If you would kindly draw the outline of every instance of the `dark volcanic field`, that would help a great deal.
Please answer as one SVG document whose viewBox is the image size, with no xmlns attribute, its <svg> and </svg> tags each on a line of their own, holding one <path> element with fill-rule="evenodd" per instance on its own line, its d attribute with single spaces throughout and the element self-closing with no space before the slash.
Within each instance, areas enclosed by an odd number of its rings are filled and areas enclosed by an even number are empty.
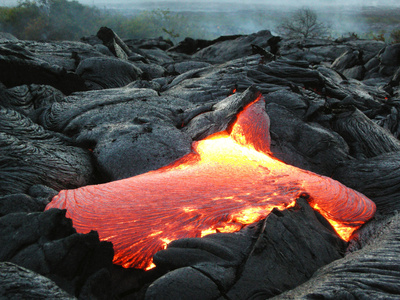
<svg viewBox="0 0 400 300">
<path fill-rule="evenodd" d="M 176 46 L 163 39 L 122 40 L 111 30 L 103 28 L 94 36 L 82 38 L 81 42 L 41 42 L 20 40 L 6 33 L 0 35 L 0 298 L 7 299 L 241 299 L 400 299 L 400 195 L 400 44 L 389 45 L 379 41 L 350 39 L 332 40 L 313 39 L 297 40 L 275 37 L 267 30 L 240 36 L 224 36 L 214 40 L 186 39 Z M 274 211 L 266 218 L 235 233 L 217 233 L 201 238 L 183 239 L 171 242 L 167 249 L 153 256 L 157 267 L 149 271 L 126 269 L 112 264 L 113 250 L 111 242 L 99 242 L 97 233 L 78 234 L 62 209 L 43 210 L 58 191 L 126 178 L 165 166 L 190 152 L 192 142 L 228 127 L 254 94 L 263 93 L 266 102 L 265 109 L 269 116 L 272 154 L 286 163 L 333 178 L 369 197 L 378 206 L 375 217 L 354 234 L 350 243 L 343 242 L 321 215 L 310 208 L 306 196 L 300 197 L 295 207 L 282 211 Z"/>
</svg>

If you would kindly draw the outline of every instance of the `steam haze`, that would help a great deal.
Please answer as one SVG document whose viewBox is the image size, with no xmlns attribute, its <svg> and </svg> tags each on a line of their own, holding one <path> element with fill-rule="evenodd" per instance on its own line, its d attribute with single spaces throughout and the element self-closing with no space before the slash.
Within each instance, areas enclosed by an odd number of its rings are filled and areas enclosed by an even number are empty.
<svg viewBox="0 0 400 300">
<path fill-rule="evenodd" d="M 283 18 L 288 16 L 297 9 L 303 7 L 309 7 L 318 12 L 319 19 L 328 25 L 331 29 L 333 37 L 347 34 L 351 32 L 361 33 L 390 31 L 394 28 L 386 28 L 379 25 L 364 24 L 364 19 L 359 15 L 365 13 L 367 14 L 377 8 L 388 7 L 395 7 L 400 8 L 400 1 L 396 0 L 385 0 L 381 1 L 369 0 L 341 0 L 337 1 L 327 0 L 316 1 L 304 0 L 285 0 L 281 1 L 261 0 L 247 0 L 242 1 L 232 0 L 201 1 L 197 0 L 176 1 L 172 0 L 157 0 L 145 1 L 115 0 L 111 1 L 97 0 L 78 0 L 82 3 L 123 12 L 125 14 L 134 14 L 144 10 L 165 9 L 179 13 L 196 14 L 195 17 L 201 14 L 208 15 L 204 19 L 204 29 L 211 31 L 214 36 L 232 34 L 248 34 L 261 30 L 268 29 L 274 32 L 279 23 Z M 227 28 L 223 21 L 229 17 L 234 28 Z M 226 13 L 230 15 L 221 15 L 221 13 Z M 220 29 L 218 32 L 216 28 Z"/>
<path fill-rule="evenodd" d="M 184 17 L 186 23 L 184 25 L 186 32 L 176 32 L 179 36 L 174 42 L 182 39 L 186 36 L 210 39 L 223 35 L 240 34 L 248 34 L 267 29 L 274 34 L 279 34 L 276 29 L 284 17 L 288 17 L 297 9 L 301 7 L 308 7 L 317 12 L 319 20 L 325 23 L 331 30 L 331 37 L 337 37 L 352 33 L 356 33 L 361 37 L 374 34 L 383 34 L 388 35 L 392 30 L 400 28 L 400 0 L 384 0 L 380 1 L 370 0 L 341 0 L 337 1 L 327 0 L 316 1 L 304 0 L 273 1 L 269 0 L 221 0 L 211 1 L 189 0 L 184 1 L 170 0 L 152 0 L 148 1 L 140 0 L 77 0 L 82 4 L 93 6 L 107 13 L 118 14 L 131 18 L 139 15 L 144 12 L 151 12 L 157 10 L 169 11 L 172 16 L 179 14 Z M 0 0 L 0 6 L 12 6 L 17 4 L 17 0 Z M 175 24 L 170 29 L 182 30 Z"/>
<path fill-rule="evenodd" d="M 171 4 L 170 10 L 179 10 L 180 6 L 188 4 L 195 4 L 199 6 L 203 5 L 205 10 L 211 4 L 233 4 L 241 6 L 242 5 L 246 6 L 251 5 L 275 6 L 278 4 L 284 6 L 311 6 L 311 7 L 328 5 L 329 6 L 345 5 L 346 6 L 400 6 L 400 2 L 396 0 L 385 0 L 381 1 L 369 0 L 361 1 L 363 0 L 352 0 L 348 1 L 342 0 L 337 1 L 323 0 L 319 1 L 301 0 L 295 1 L 291 0 L 287 1 L 249 0 L 239 1 L 229 0 L 207 1 L 192 0 L 180 1 L 175 1 L 155 0 L 147 1 L 139 0 L 135 1 L 129 0 L 115 0 L 111 1 L 97 0 L 81 0 L 80 3 L 100 5 L 116 3 L 129 3 L 133 5 L 138 4 L 151 6 L 152 5 L 159 5 L 165 3 Z M 223 5 L 220 9 L 224 9 Z"/>
<path fill-rule="evenodd" d="M 155 7 L 168 5 L 171 10 L 180 10 L 188 5 L 197 8 L 201 7 L 205 10 L 210 9 L 210 4 L 213 8 L 218 7 L 222 10 L 227 9 L 237 9 L 241 7 L 246 7 L 249 9 L 253 6 L 259 7 L 260 6 L 288 6 L 292 7 L 307 6 L 314 8 L 320 6 L 391 6 L 400 7 L 400 1 L 396 0 L 383 0 L 379 1 L 373 0 L 351 0 L 347 1 L 343 0 L 336 1 L 324 0 L 319 1 L 301 0 L 278 1 L 260 0 L 245 0 L 241 1 L 229 0 L 205 1 L 193 0 L 178 1 L 152 0 L 150 1 L 136 0 L 79 0 L 80 3 L 89 5 L 93 5 L 101 7 L 108 6 L 113 6 L 120 3 L 129 4 L 132 6 L 143 7 Z M 0 4 L 6 6 L 16 5 L 19 2 L 15 0 L 0 0 Z"/>
<path fill-rule="evenodd" d="M 369 0 L 341 0 L 337 1 L 327 0 L 316 1 L 304 0 L 273 1 L 269 0 L 247 0 L 242 1 L 232 0 L 201 1 L 197 0 L 178 1 L 168 0 L 137 1 L 123 0 L 106 1 L 102 0 L 80 0 L 82 3 L 133 15 L 145 10 L 166 9 L 174 12 L 187 14 L 190 19 L 195 19 L 204 14 L 204 24 L 203 28 L 214 36 L 232 34 L 247 34 L 267 29 L 276 34 L 275 30 L 283 18 L 288 16 L 300 7 L 309 7 L 316 11 L 320 20 L 327 24 L 331 28 L 332 36 L 342 36 L 352 32 L 363 34 L 370 32 L 380 33 L 387 32 L 394 29 L 393 25 L 381 24 L 366 24 L 364 19 L 369 17 L 370 13 L 384 8 L 386 12 L 378 13 L 383 16 L 394 7 L 400 13 L 400 0 L 385 0 L 381 1 Z M 232 26 L 227 26 L 227 17 L 231 22 Z"/>
</svg>

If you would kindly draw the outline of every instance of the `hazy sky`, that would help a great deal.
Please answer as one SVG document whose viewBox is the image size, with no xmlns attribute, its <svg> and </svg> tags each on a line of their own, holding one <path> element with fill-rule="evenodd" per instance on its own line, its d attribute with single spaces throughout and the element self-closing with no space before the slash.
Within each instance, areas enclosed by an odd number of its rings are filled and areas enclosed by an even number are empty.
<svg viewBox="0 0 400 300">
<path fill-rule="evenodd" d="M 280 1 L 272 0 L 241 0 L 243 1 L 235 0 L 186 0 L 182 1 L 176 0 L 168 0 L 168 2 L 175 3 L 179 6 L 179 3 L 188 3 L 192 2 L 203 3 L 206 5 L 206 3 L 217 3 L 238 2 L 238 3 L 251 5 L 252 4 L 263 4 L 268 5 L 272 4 L 289 5 L 297 6 L 302 5 L 306 5 L 311 6 L 324 4 L 329 5 L 355 5 L 359 6 L 366 5 L 383 5 L 400 6 L 400 0 L 378 0 L 380 1 L 372 0 L 318 0 L 278 0 Z M 133 3 L 154 2 L 152 3 L 166 2 L 166 0 L 151 0 L 147 1 L 143 0 L 78 0 L 79 2 L 92 5 L 93 4 L 102 6 L 107 3 L 128 3 L 135 4 Z M 0 5 L 15 5 L 17 2 L 17 0 L 0 0 Z"/>
<path fill-rule="evenodd" d="M 274 0 L 218 0 L 187 0 L 183 1 L 175 0 L 168 0 L 168 2 L 183 3 L 194 2 L 209 3 L 238 2 L 242 4 L 277 4 L 277 3 L 285 5 L 316 5 L 323 4 L 336 5 L 334 4 L 341 5 L 389 5 L 400 6 L 400 0 L 382 0 L 378 1 L 374 0 L 321 0 L 282 0 L 278 1 Z M 80 2 L 85 3 L 92 3 L 119 2 L 129 3 L 152 2 L 166 2 L 166 0 L 151 0 L 147 1 L 139 0 L 100 0 L 79 0 Z"/>
</svg>

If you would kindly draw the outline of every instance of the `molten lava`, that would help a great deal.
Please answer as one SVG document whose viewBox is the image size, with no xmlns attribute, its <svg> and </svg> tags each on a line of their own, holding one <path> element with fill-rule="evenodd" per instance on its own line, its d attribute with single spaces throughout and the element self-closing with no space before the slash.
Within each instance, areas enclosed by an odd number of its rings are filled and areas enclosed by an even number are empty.
<svg viewBox="0 0 400 300">
<path fill-rule="evenodd" d="M 56 208 L 67 209 L 67 217 L 71 218 L 77 231 L 82 233 L 97 230 L 102 241 L 112 241 L 115 250 L 114 263 L 127 267 L 150 268 L 153 254 L 165 247 L 170 241 L 186 237 L 198 237 L 217 232 L 234 232 L 267 216 L 273 208 L 284 209 L 291 206 L 300 194 L 308 193 L 311 206 L 318 210 L 333 226 L 342 238 L 347 240 L 353 231 L 373 216 L 375 211 L 374 203 L 361 194 L 329 178 L 285 164 L 270 155 L 269 119 L 264 109 L 264 99 L 260 98 L 242 111 L 234 124 L 228 131 L 220 132 L 193 144 L 193 151 L 169 166 L 134 177 L 104 184 L 83 187 L 78 189 L 61 191 L 45 209 Z"/>
</svg>

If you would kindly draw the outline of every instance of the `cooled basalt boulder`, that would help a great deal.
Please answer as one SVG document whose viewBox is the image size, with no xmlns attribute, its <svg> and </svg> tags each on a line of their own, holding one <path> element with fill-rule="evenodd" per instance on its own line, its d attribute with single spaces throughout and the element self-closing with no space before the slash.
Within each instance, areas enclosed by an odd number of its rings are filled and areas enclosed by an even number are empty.
<svg viewBox="0 0 400 300">
<path fill-rule="evenodd" d="M 327 63 L 332 63 L 342 55 L 347 52 L 358 51 L 362 54 L 363 61 L 367 62 L 378 54 L 380 50 L 386 46 L 385 42 L 379 41 L 352 39 L 339 39 L 334 41 L 326 39 L 284 39 L 280 43 L 280 51 L 281 55 L 294 60 L 304 60 L 314 64 Z"/>
<path fill-rule="evenodd" d="M 213 105 L 199 107 L 209 111 L 205 111 L 193 110 L 193 112 L 198 114 L 182 129 L 187 134 L 194 140 L 201 140 L 214 133 L 226 130 L 235 121 L 237 114 L 255 99 L 261 95 L 259 91 L 253 87 L 251 87 L 241 94 L 235 94 Z"/>
<path fill-rule="evenodd" d="M 41 126 L 35 123 L 30 119 L 13 110 L 4 108 L 0 108 L 0 154 L 1 175 L 0 194 L 4 195 L 16 193 L 26 193 L 31 186 L 37 184 L 43 184 L 57 190 L 81 186 L 89 183 L 92 172 L 92 167 L 88 151 L 72 146 L 71 146 L 66 138 L 46 130 Z"/>
<path fill-rule="evenodd" d="M 350 97 L 363 104 L 369 105 L 368 107 L 372 108 L 380 105 L 380 103 L 384 102 L 390 95 L 384 90 L 382 86 L 368 85 L 362 83 L 362 82 L 352 79 L 348 79 L 335 71 L 335 70 L 328 68 L 322 66 L 317 68 L 320 76 L 323 82 L 324 94 L 331 98 L 335 98 L 341 100 L 345 99 L 346 97 Z"/>
<path fill-rule="evenodd" d="M 81 42 L 73 41 L 60 41 L 50 43 L 42 42 L 36 43 L 34 42 L 30 43 L 26 43 L 22 45 L 24 48 L 34 53 L 35 55 L 53 65 L 56 65 L 64 68 L 68 71 L 75 72 L 77 67 L 82 60 L 93 57 L 103 57 L 105 53 L 102 53 L 101 49 L 96 48 Z"/>
<path fill-rule="evenodd" d="M 97 161 L 98 167 L 108 180 L 116 180 L 133 176 L 157 169 L 170 163 L 189 152 L 190 150 L 191 139 L 174 127 L 155 124 L 127 125 L 117 126 L 122 128 L 115 128 L 113 135 L 104 136 L 101 140 L 97 142 L 93 152 Z"/>
<path fill-rule="evenodd" d="M 276 300 L 281 299 L 398 299 L 400 292 L 400 288 L 398 284 L 400 276 L 400 271 L 398 267 L 400 254 L 399 249 L 400 219 L 397 215 L 383 222 L 384 224 L 380 232 L 362 249 L 347 255 L 343 258 L 335 261 L 317 271 L 310 280 L 293 290 L 272 298 Z"/>
<path fill-rule="evenodd" d="M 280 52 L 282 56 L 289 58 L 293 60 L 301 60 L 306 61 L 313 64 L 318 64 L 322 62 L 333 62 L 337 58 L 348 50 L 348 48 L 346 45 L 338 44 L 332 41 L 321 39 L 287 39 L 284 37 L 280 44 Z"/>
<path fill-rule="evenodd" d="M 160 92 L 162 89 L 163 88 L 161 84 L 162 84 L 166 83 L 165 78 L 160 78 L 160 80 L 157 80 L 157 78 L 155 79 L 150 81 L 146 80 L 137 80 L 133 82 L 126 86 L 128 88 L 148 89 L 151 89 L 155 91 Z"/>
<path fill-rule="evenodd" d="M 232 94 L 234 90 L 241 92 L 254 85 L 264 94 L 284 89 L 288 90 L 292 89 L 296 89 L 295 86 L 301 83 L 305 87 L 322 85 L 322 81 L 318 72 L 309 68 L 307 63 L 298 63 L 286 60 L 279 60 L 260 65 L 262 58 L 260 55 L 254 55 L 230 61 L 220 65 L 207 67 L 186 72 L 174 78 L 168 86 L 163 94 L 182 98 L 195 103 L 202 103 L 221 100 Z"/>
<path fill-rule="evenodd" d="M 18 42 L 12 41 L 13 42 L 7 41 L 0 42 L 4 46 L 12 44 L 15 44 L 29 52 L 39 59 L 47 62 L 51 65 L 58 66 L 73 73 L 80 61 L 86 58 L 104 56 L 97 48 L 82 42 L 70 41 L 55 41 L 51 42 L 18 40 Z"/>
<path fill-rule="evenodd" d="M 305 115 L 309 107 L 309 103 L 307 98 L 300 94 L 291 91 L 283 90 L 279 90 L 268 94 L 268 100 L 266 104 L 275 103 L 279 105 L 283 106 L 298 117 L 302 119 Z"/>
<path fill-rule="evenodd" d="M 18 40 L 19 39 L 15 37 L 15 36 L 10 33 L 6 32 L 0 32 L 0 42 L 2 43 L 11 41 L 13 42 L 17 42 Z"/>
<path fill-rule="evenodd" d="M 384 76 L 392 76 L 397 70 L 400 65 L 400 44 L 392 44 L 394 45 L 389 45 L 383 49 L 378 57 L 378 58 L 380 62 L 379 73 Z"/>
<path fill-rule="evenodd" d="M 0 87 L 0 94 L 1 104 L 3 107 L 15 110 L 21 114 L 29 117 L 32 121 L 37 122 L 37 119 L 43 109 L 52 104 L 56 102 L 60 102 L 66 96 L 58 90 L 50 86 L 42 85 L 31 84 L 29 85 L 23 85 L 7 89 Z"/>
<path fill-rule="evenodd" d="M 202 39 L 195 39 L 188 37 L 187 36 L 184 40 L 180 41 L 177 45 L 170 48 L 169 51 L 171 52 L 184 53 L 190 55 L 191 55 L 204 48 L 209 46 L 213 44 L 213 42 L 211 41 L 206 40 Z M 238 38 L 240 36 L 231 36 L 230 38 L 226 38 L 230 40 Z"/>
<path fill-rule="evenodd" d="M 0 262 L 0 297 L 4 299 L 76 299 L 57 286 L 55 283 L 47 278 L 29 270 L 9 262 Z"/>
<path fill-rule="evenodd" d="M 106 57 L 100 57 L 96 58 L 88 58 L 80 62 L 76 70 L 76 73 L 85 80 L 86 89 L 93 90 L 115 88 L 124 86 L 136 80 L 142 75 L 142 71 L 131 63 L 116 58 Z"/>
<path fill-rule="evenodd" d="M 184 239 L 173 242 L 164 250 L 157 253 L 154 257 L 155 264 L 171 269 L 176 269 L 152 283 L 147 290 L 145 299 L 201 299 L 265 299 L 280 293 L 305 281 L 320 267 L 343 256 L 345 244 L 335 233 L 327 222 L 317 213 L 312 210 L 304 199 L 298 199 L 295 207 L 283 211 L 275 210 L 264 220 L 238 233 L 210 235 L 201 239 Z"/>
<path fill-rule="evenodd" d="M 181 62 L 170 64 L 167 69 L 167 71 L 171 74 L 181 74 L 185 73 L 189 71 L 203 68 L 211 66 L 211 64 L 205 62 L 197 61 L 184 61 L 186 62 Z"/>
<path fill-rule="evenodd" d="M 355 110 L 338 114 L 332 122 L 332 128 L 342 136 L 350 147 L 350 154 L 358 158 L 362 158 L 373 157 L 385 153 L 400 151 L 400 141 L 391 134 L 390 132 L 371 121 L 367 116 L 357 109 Z"/>
<path fill-rule="evenodd" d="M 211 66 L 209 67 L 192 70 L 182 74 L 174 78 L 169 85 L 165 89 L 167 90 L 162 94 L 181 98 L 191 102 L 197 103 L 208 102 L 212 99 L 213 100 L 222 99 L 231 94 L 237 81 L 235 77 L 229 74 L 218 76 L 220 71 L 221 70 L 216 70 Z M 215 80 L 217 76 L 220 78 L 223 84 L 217 85 Z M 235 75 L 242 70 L 232 70 L 232 73 Z M 205 85 L 206 89 L 203 89 Z"/>
<path fill-rule="evenodd" d="M 129 48 L 113 30 L 109 28 L 105 27 L 101 27 L 99 31 L 97 32 L 96 37 L 101 40 L 106 47 L 112 52 L 115 57 L 122 59 L 127 59 L 131 54 L 131 52 Z"/>
<path fill-rule="evenodd" d="M 272 36 L 271 31 L 265 30 L 249 35 L 245 36 L 241 36 L 233 40 L 220 41 L 197 52 L 193 56 L 194 58 L 205 61 L 214 62 L 224 62 L 242 57 L 244 57 L 252 54 L 251 49 L 251 44 L 254 44 L 260 47 L 265 48 L 269 46 L 268 41 Z"/>
<path fill-rule="evenodd" d="M 385 214 L 390 214 L 400 209 L 400 201 L 398 200 L 400 195 L 400 166 L 399 151 L 382 154 L 368 159 L 352 160 L 338 167 L 332 175 L 336 179 L 344 184 L 361 192 L 366 195 L 376 203 L 378 212 Z"/>
<path fill-rule="evenodd" d="M 390 132 L 398 139 L 400 136 L 400 98 L 395 98 L 388 101 L 387 102 L 387 108 L 386 113 L 383 114 L 383 113 L 376 116 L 373 121 L 380 126 L 384 128 Z M 400 71 L 399 74 L 400 76 Z"/>
<path fill-rule="evenodd" d="M 79 296 L 86 289 L 86 294 L 105 299 L 109 299 L 111 295 L 111 284 L 109 271 L 113 254 L 112 245 L 106 242 L 100 242 L 96 233 L 92 232 L 86 235 L 78 234 L 72 226 L 71 220 L 65 218 L 65 211 L 57 210 L 52 210 L 42 213 L 21 213 L 9 214 L 0 218 L 0 240 L 2 246 L 0 250 L 0 262 L 8 261 L 36 272 L 49 278 L 72 295 Z M 91 283 L 92 276 L 100 276 L 97 281 L 105 286 Z"/>
<path fill-rule="evenodd" d="M 298 88 L 312 89 L 320 93 L 322 97 L 327 97 L 342 100 L 350 96 L 358 106 L 374 105 L 379 107 L 389 95 L 381 87 L 364 85 L 358 81 L 348 80 L 332 69 L 324 67 L 320 67 L 316 69 L 311 68 L 307 62 L 281 59 L 260 65 L 261 55 L 253 55 L 241 59 L 233 60 L 217 66 L 188 71 L 174 78 L 169 85 L 165 87 L 163 94 L 180 97 L 192 102 L 203 103 L 211 100 L 221 100 L 231 93 L 235 88 L 241 92 L 253 84 L 264 94 L 282 90 L 289 90 L 301 94 Z"/>
<path fill-rule="evenodd" d="M 342 137 L 334 132 L 330 131 L 316 123 L 310 123 L 304 122 L 286 109 L 286 108 L 275 103 L 271 103 L 266 105 L 266 109 L 271 121 L 272 153 L 279 159 L 303 169 L 330 176 L 332 171 L 341 163 L 347 162 L 350 157 L 348 146 Z"/>
<path fill-rule="evenodd" d="M 308 65 L 303 62 L 287 61 L 283 60 L 279 60 L 263 65 L 261 65 L 258 69 L 264 73 L 271 76 L 284 79 L 289 81 L 293 83 L 302 85 L 306 87 L 318 87 L 322 85 L 322 81 L 318 72 L 309 68 Z"/>
<path fill-rule="evenodd" d="M 144 79 L 151 80 L 157 78 L 161 78 L 165 76 L 167 71 L 165 68 L 157 64 L 151 63 L 135 62 L 135 66 L 137 67 L 143 72 L 141 76 Z"/>
<path fill-rule="evenodd" d="M 40 116 L 43 127 L 69 135 L 78 144 L 92 151 L 96 168 L 101 171 L 101 178 L 108 181 L 126 178 L 159 168 L 190 152 L 191 138 L 176 128 L 182 125 L 185 116 L 184 110 L 193 107 L 190 103 L 178 98 L 166 96 L 159 97 L 154 90 L 125 87 L 127 88 L 114 89 L 77 93 L 50 107 Z"/>
<path fill-rule="evenodd" d="M 355 79 L 362 80 L 364 76 L 364 70 L 362 65 L 364 64 L 362 56 L 362 52 L 356 50 L 348 51 L 343 54 L 334 61 L 331 67 L 336 70 L 343 73 L 343 75 L 349 78 L 353 78 Z"/>
<path fill-rule="evenodd" d="M 63 67 L 49 63 L 17 43 L 0 44 L 0 67 L 2 71 L 0 74 L 0 80 L 5 86 L 10 87 L 26 84 L 33 84 L 31 83 L 51 85 L 64 93 L 69 94 L 75 91 L 79 91 L 86 90 L 83 79 L 73 72 L 69 72 Z"/>
<path fill-rule="evenodd" d="M 31 186 L 28 190 L 26 194 L 22 193 L 15 193 L 3 196 L 0 197 L 0 217 L 13 213 L 24 212 L 28 213 L 33 212 L 42 212 L 45 207 L 58 192 L 46 186 L 39 184 Z"/>
</svg>

